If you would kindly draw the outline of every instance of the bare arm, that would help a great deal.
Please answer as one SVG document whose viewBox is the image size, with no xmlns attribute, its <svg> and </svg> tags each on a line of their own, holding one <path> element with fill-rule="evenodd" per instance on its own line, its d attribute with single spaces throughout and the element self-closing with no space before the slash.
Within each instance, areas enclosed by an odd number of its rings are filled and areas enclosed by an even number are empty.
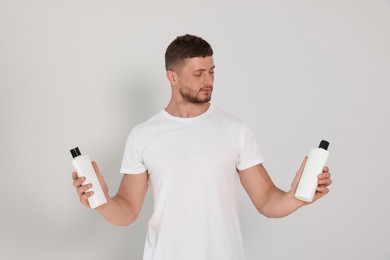
<svg viewBox="0 0 390 260">
<path fill-rule="evenodd" d="M 292 213 L 302 206 L 310 204 L 299 200 L 294 197 L 295 192 L 307 158 L 305 157 L 300 168 L 297 173 L 291 185 L 290 191 L 286 192 L 275 186 L 266 170 L 262 164 L 257 165 L 242 171 L 239 174 L 241 182 L 256 208 L 260 213 L 268 217 L 274 218 L 278 218 L 286 216 Z M 313 202 L 327 194 L 329 191 L 327 187 L 331 184 L 330 174 L 328 167 L 324 167 L 323 172 L 318 175 L 318 187 Z"/>
<path fill-rule="evenodd" d="M 95 209 L 111 223 L 115 225 L 126 226 L 135 221 L 139 214 L 145 197 L 148 186 L 148 175 L 146 172 L 139 174 L 124 174 L 118 191 L 116 195 L 112 197 L 109 196 L 107 186 L 101 173 L 95 161 L 92 164 L 101 184 L 104 192 L 107 199 L 107 203 Z M 83 178 L 77 178 L 76 172 L 73 172 L 74 187 L 76 187 L 81 203 L 88 206 L 87 198 L 94 194 L 90 192 L 85 191 L 91 187 L 87 185 L 82 186 Z"/>
</svg>

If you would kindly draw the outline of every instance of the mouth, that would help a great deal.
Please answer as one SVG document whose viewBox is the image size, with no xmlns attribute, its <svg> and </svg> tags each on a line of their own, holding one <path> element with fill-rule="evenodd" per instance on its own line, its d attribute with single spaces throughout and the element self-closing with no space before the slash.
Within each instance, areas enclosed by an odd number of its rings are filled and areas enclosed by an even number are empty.
<svg viewBox="0 0 390 260">
<path fill-rule="evenodd" d="M 200 91 L 205 92 L 211 92 L 212 91 L 212 87 L 208 86 L 209 87 L 204 87 L 200 89 Z"/>
</svg>

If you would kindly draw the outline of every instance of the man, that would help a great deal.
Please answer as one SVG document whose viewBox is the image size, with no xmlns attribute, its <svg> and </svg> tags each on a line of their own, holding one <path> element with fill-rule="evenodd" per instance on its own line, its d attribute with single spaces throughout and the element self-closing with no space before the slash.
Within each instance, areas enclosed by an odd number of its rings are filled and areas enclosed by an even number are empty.
<svg viewBox="0 0 390 260">
<path fill-rule="evenodd" d="M 213 49 L 204 39 L 190 35 L 184 35 L 176 38 L 168 47 L 165 54 L 166 74 L 172 89 L 171 99 L 167 107 L 145 122 L 133 128 L 128 138 L 123 158 L 121 169 L 123 176 L 118 192 L 114 197 L 109 197 L 107 187 L 95 161 L 93 165 L 106 195 L 108 202 L 97 209 L 107 220 L 116 225 L 128 225 L 135 221 L 140 212 L 148 186 L 150 186 L 154 201 L 154 210 L 149 222 L 144 252 L 144 260 L 241 260 L 245 259 L 238 215 L 239 179 L 258 211 L 265 216 L 276 218 L 288 215 L 307 203 L 293 197 L 306 160 L 305 158 L 292 183 L 290 191 L 284 192 L 276 187 L 262 164 L 264 161 L 253 132 L 245 122 L 213 106 L 210 102 L 213 89 L 214 74 Z M 328 167 L 324 167 L 323 172 L 318 175 L 318 185 L 314 201 L 328 193 L 328 185 L 332 184 Z M 92 192 L 86 192 L 90 185 L 81 186 L 85 179 L 79 178 L 73 171 L 73 180 L 82 204 L 88 206 L 87 198 L 91 196 Z"/>
</svg>

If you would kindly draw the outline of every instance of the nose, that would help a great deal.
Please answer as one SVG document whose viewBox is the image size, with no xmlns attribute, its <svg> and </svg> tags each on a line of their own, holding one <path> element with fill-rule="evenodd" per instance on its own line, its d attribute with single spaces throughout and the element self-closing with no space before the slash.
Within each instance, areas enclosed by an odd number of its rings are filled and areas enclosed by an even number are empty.
<svg viewBox="0 0 390 260">
<path fill-rule="evenodd" d="M 205 72 L 204 74 L 203 72 L 203 81 L 204 85 L 210 86 L 214 84 L 213 83 L 214 77 L 212 73 Z"/>
</svg>

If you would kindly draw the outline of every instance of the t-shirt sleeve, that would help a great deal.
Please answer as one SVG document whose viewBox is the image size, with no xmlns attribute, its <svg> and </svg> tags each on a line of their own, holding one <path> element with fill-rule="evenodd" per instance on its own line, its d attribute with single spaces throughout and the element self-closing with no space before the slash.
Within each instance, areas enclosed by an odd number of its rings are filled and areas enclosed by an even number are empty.
<svg viewBox="0 0 390 260">
<path fill-rule="evenodd" d="M 251 167 L 264 162 L 264 159 L 259 146 L 258 142 L 254 133 L 247 123 L 244 123 L 243 128 L 241 134 L 241 147 L 239 156 L 238 161 L 236 166 L 239 171 L 244 170 Z"/>
<path fill-rule="evenodd" d="M 148 169 L 146 169 L 143 161 L 142 156 L 141 148 L 139 144 L 139 140 L 137 138 L 136 131 L 135 133 L 134 128 L 130 133 L 127 139 L 123 157 L 121 166 L 120 171 L 120 173 L 127 174 L 139 174 L 144 172 Z"/>
</svg>

